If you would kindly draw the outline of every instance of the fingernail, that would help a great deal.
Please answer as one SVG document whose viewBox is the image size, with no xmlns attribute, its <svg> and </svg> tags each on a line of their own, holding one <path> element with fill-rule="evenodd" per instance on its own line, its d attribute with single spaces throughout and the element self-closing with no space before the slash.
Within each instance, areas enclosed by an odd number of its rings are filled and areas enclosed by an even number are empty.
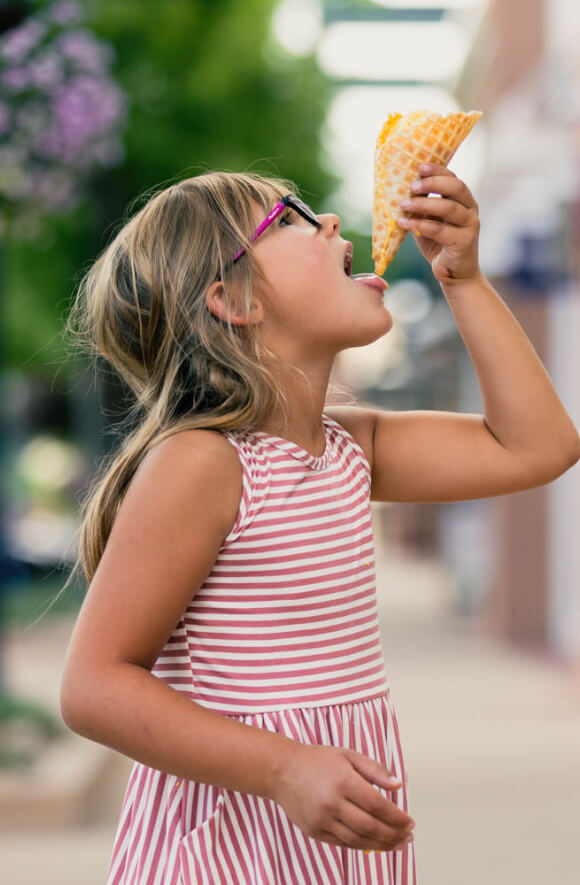
<svg viewBox="0 0 580 885">
<path fill-rule="evenodd" d="M 430 171 L 431 167 L 429 164 L 421 164 L 419 167 L 419 171 L 424 173 Z"/>
</svg>

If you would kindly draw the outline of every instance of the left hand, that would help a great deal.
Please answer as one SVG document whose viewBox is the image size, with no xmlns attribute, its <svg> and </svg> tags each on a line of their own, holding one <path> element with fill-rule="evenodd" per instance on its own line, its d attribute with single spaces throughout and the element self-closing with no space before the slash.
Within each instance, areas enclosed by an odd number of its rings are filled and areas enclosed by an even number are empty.
<svg viewBox="0 0 580 885">
<path fill-rule="evenodd" d="M 396 220 L 403 229 L 413 232 L 416 236 L 415 241 L 419 249 L 431 265 L 434 276 L 441 284 L 451 284 L 483 277 L 478 260 L 478 242 L 480 223 L 477 204 L 469 188 L 452 172 L 443 165 L 427 164 L 428 170 L 424 172 L 420 169 L 421 189 L 412 192 L 410 207 L 401 207 L 402 216 Z M 440 193 L 442 197 L 415 196 L 430 193 Z M 408 218 L 410 212 L 420 217 Z M 401 218 L 408 217 L 406 224 Z"/>
</svg>

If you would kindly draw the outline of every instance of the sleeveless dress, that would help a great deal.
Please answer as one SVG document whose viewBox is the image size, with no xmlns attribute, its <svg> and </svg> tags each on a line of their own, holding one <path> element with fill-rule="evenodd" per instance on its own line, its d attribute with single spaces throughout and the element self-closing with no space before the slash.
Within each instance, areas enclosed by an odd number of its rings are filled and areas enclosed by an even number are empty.
<svg viewBox="0 0 580 885">
<path fill-rule="evenodd" d="M 381 763 L 402 779 L 402 788 L 394 792 L 375 786 L 381 794 L 409 812 L 407 780 L 397 722 L 381 651 L 375 581 L 375 562 L 370 503 L 371 470 L 362 448 L 339 423 L 323 414 L 327 447 L 319 458 L 290 441 L 261 431 L 223 432 L 237 452 L 243 471 L 243 489 L 235 523 L 223 542 L 212 570 L 183 614 L 151 672 L 196 703 L 251 726 L 277 732 L 302 743 L 351 748 Z M 337 846 L 307 837 L 273 800 L 183 779 L 135 761 L 126 788 L 108 870 L 107 885 L 364 885 L 416 885 L 414 843 L 398 851 L 370 852 Z"/>
</svg>

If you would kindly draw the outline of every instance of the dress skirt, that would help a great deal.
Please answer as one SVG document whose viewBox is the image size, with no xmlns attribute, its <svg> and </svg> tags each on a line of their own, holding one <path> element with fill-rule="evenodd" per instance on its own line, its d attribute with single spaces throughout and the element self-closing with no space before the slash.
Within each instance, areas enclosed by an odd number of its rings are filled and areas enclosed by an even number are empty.
<svg viewBox="0 0 580 885">
<path fill-rule="evenodd" d="M 283 809 L 272 800 L 176 777 L 136 762 L 131 772 L 123 802 L 108 872 L 107 885 L 330 885 L 383 883 L 387 885 L 416 885 L 414 843 L 410 843 L 400 850 L 367 853 L 359 849 L 341 847 L 308 837 L 287 817 Z M 402 780 L 402 787 L 394 792 L 375 785 L 381 794 L 408 812 L 408 789 L 397 719 L 389 690 L 375 697 L 351 703 L 297 708 L 230 716 L 248 725 L 276 732 L 306 744 L 351 748 L 383 764 Z"/>
</svg>

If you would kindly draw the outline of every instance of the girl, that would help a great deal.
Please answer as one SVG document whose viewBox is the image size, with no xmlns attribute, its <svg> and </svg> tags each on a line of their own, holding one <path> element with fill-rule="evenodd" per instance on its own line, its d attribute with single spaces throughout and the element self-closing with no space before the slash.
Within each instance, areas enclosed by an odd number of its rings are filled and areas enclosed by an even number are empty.
<svg viewBox="0 0 580 885">
<path fill-rule="evenodd" d="M 390 331 L 392 319 L 383 299 L 386 284 L 377 277 L 349 278 L 352 246 L 341 237 L 337 215 L 317 215 L 297 198 L 292 183 L 253 174 L 207 173 L 159 191 L 124 226 L 84 276 L 68 325 L 123 376 L 137 399 L 128 419 L 136 422 L 86 497 L 78 560 L 90 585 L 70 642 L 61 685 L 61 710 L 70 729 L 134 758 L 111 856 L 107 885 L 297 885 L 380 882 L 395 885 L 416 885 L 412 820 L 408 812 L 407 781 L 397 721 L 381 653 L 374 576 L 374 554 L 369 500 L 445 501 L 497 495 L 539 485 L 560 475 L 579 458 L 579 438 L 536 354 L 517 322 L 478 269 L 478 208 L 467 186 L 442 166 L 423 170 L 419 189 L 443 198 L 416 197 L 412 204 L 414 220 L 400 223 L 423 235 L 417 242 L 441 284 L 482 382 L 486 416 L 428 412 L 391 413 L 326 403 L 333 358 L 343 349 L 368 344 Z"/>
</svg>

